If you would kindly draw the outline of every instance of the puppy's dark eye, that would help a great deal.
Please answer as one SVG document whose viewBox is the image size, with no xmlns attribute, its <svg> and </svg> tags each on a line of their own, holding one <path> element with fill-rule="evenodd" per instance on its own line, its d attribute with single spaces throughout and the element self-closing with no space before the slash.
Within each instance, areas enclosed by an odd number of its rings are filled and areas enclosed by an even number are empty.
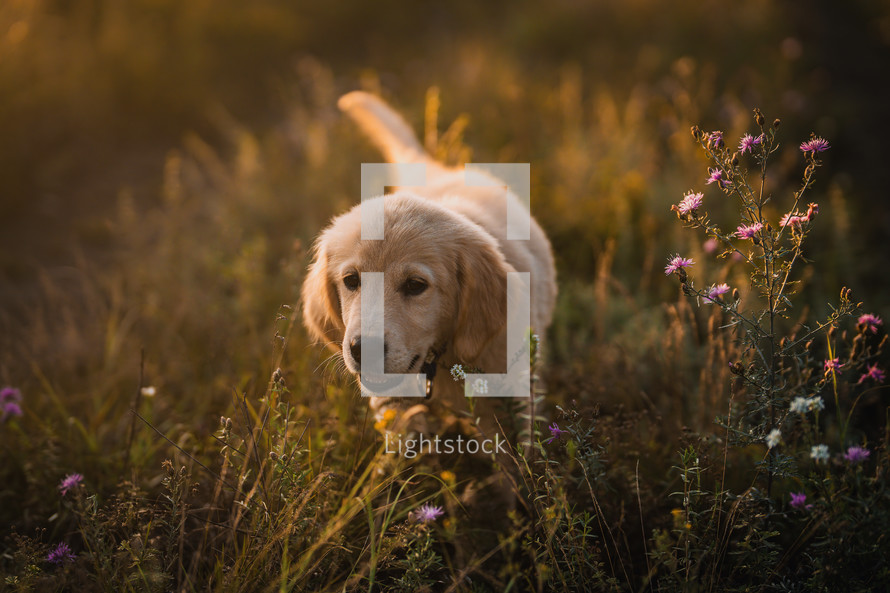
<svg viewBox="0 0 890 593">
<path fill-rule="evenodd" d="M 343 282 L 346 288 L 350 291 L 355 291 L 360 287 L 361 283 L 360 277 L 358 273 L 352 272 L 343 277 Z"/>
<path fill-rule="evenodd" d="M 407 296 L 415 296 L 421 294 L 428 288 L 428 284 L 423 280 L 419 278 L 408 278 L 402 286 L 402 292 Z"/>
</svg>

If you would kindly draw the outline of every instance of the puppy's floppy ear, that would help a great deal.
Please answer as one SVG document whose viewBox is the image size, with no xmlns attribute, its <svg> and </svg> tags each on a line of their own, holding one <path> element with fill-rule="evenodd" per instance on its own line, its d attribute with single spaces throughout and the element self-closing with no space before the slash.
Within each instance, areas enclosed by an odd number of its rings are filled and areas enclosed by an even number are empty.
<svg viewBox="0 0 890 593">
<path fill-rule="evenodd" d="M 335 282 L 329 269 L 327 250 L 323 242 L 319 241 L 316 246 L 316 256 L 302 285 L 303 319 L 311 337 L 328 345 L 335 348 L 333 343 L 342 340 L 345 329 Z"/>
<path fill-rule="evenodd" d="M 494 240 L 487 237 L 475 237 L 475 241 L 463 242 L 459 248 L 457 260 L 457 277 L 459 289 L 457 322 L 453 339 L 453 350 L 458 359 L 465 362 L 472 362 L 478 358 L 490 341 L 505 329 L 507 321 L 507 273 L 516 270 L 507 263 Z"/>
</svg>

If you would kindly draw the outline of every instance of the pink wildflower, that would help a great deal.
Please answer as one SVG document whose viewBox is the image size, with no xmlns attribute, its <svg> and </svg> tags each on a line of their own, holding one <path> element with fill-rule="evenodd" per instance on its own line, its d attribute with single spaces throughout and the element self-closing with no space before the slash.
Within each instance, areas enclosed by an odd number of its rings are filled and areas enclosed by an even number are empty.
<svg viewBox="0 0 890 593">
<path fill-rule="evenodd" d="M 833 359 L 829 359 L 824 361 L 824 370 L 827 375 L 831 371 L 838 371 L 846 365 L 840 363 L 839 357 Z"/>
<path fill-rule="evenodd" d="M 853 465 L 855 465 L 864 462 L 870 455 L 870 451 L 864 447 L 854 446 L 848 448 L 847 452 L 843 456 L 846 461 Z"/>
<path fill-rule="evenodd" d="M 83 476 L 78 473 L 73 473 L 67 475 L 62 481 L 59 487 L 62 496 L 66 495 L 68 491 L 73 489 L 80 485 L 83 480 Z"/>
<path fill-rule="evenodd" d="M 880 317 L 870 314 L 864 314 L 858 318 L 857 326 L 863 331 L 871 331 L 871 333 L 876 334 L 879 328 L 883 323 Z"/>
<path fill-rule="evenodd" d="M 554 440 L 560 438 L 565 434 L 568 434 L 568 431 L 562 430 L 555 421 L 553 424 L 548 427 L 552 435 L 549 439 L 545 440 L 545 444 L 548 444 Z"/>
<path fill-rule="evenodd" d="M 691 193 L 686 194 L 679 204 L 672 206 L 671 209 L 681 215 L 694 214 L 698 208 L 702 205 L 703 197 L 703 193 Z"/>
<path fill-rule="evenodd" d="M 691 258 L 684 258 L 676 254 L 669 262 L 665 269 L 665 275 L 670 275 L 678 272 L 696 263 Z"/>
<path fill-rule="evenodd" d="M 818 152 L 824 152 L 830 148 L 829 142 L 823 138 L 814 136 L 808 141 L 801 143 L 800 150 L 805 153 L 809 152 L 813 153 Z"/>
<path fill-rule="evenodd" d="M 761 144 L 763 139 L 763 135 L 758 136 L 754 137 L 750 134 L 745 134 L 742 138 L 739 145 L 739 151 L 743 154 L 747 152 L 753 152 L 754 146 Z"/>
<path fill-rule="evenodd" d="M 763 229 L 763 224 L 758 222 L 751 225 L 744 226 L 744 225 L 738 227 L 737 229 L 736 236 L 742 239 L 754 239 L 758 233 Z"/>
<path fill-rule="evenodd" d="M 706 184 L 717 183 L 720 187 L 724 188 L 728 187 L 730 184 L 728 180 L 723 179 L 724 173 L 719 168 L 709 169 L 709 177 Z"/>
<path fill-rule="evenodd" d="M 409 518 L 415 522 L 422 523 L 427 523 L 434 522 L 445 511 L 440 507 L 426 503 L 410 513 Z"/>
<path fill-rule="evenodd" d="M 722 295 L 728 292 L 730 289 L 729 285 L 725 283 L 721 283 L 713 286 L 710 288 L 705 298 L 705 303 L 709 302 L 716 303 L 718 298 Z"/>
<path fill-rule="evenodd" d="M 65 563 L 74 561 L 75 557 L 68 545 L 64 543 L 61 543 L 49 553 L 47 557 L 48 562 L 53 564 L 60 565 Z"/>
<path fill-rule="evenodd" d="M 802 222 L 806 221 L 806 218 L 798 212 L 789 212 L 783 216 L 783 217 L 780 221 L 780 226 L 783 227 L 789 226 L 793 228 L 800 228 L 802 223 Z"/>
<path fill-rule="evenodd" d="M 806 510 L 811 510 L 814 506 L 811 504 L 806 504 L 806 493 L 794 493 L 790 493 L 791 499 L 790 505 L 794 508 Z"/>
<path fill-rule="evenodd" d="M 0 405 L 5 404 L 11 402 L 20 402 L 22 399 L 21 393 L 19 389 L 7 386 L 0 390 Z"/>
<path fill-rule="evenodd" d="M 861 376 L 858 383 L 863 383 L 867 379 L 872 379 L 878 383 L 882 383 L 885 379 L 885 374 L 876 364 L 869 367 L 866 373 Z"/>
</svg>

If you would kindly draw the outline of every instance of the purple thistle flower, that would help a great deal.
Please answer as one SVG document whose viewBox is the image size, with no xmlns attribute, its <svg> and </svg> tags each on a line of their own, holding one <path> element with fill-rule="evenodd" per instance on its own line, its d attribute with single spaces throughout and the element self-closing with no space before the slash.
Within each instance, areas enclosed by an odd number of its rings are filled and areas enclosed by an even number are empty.
<svg viewBox="0 0 890 593">
<path fill-rule="evenodd" d="M 764 225 L 758 222 L 751 225 L 744 225 L 737 227 L 736 236 L 742 239 L 754 239 L 757 233 L 761 231 Z"/>
<path fill-rule="evenodd" d="M 708 142 L 709 144 L 713 144 L 715 148 L 720 148 L 724 145 L 723 136 L 723 131 L 714 131 L 709 135 Z"/>
<path fill-rule="evenodd" d="M 790 493 L 791 499 L 790 505 L 794 508 L 806 510 L 811 510 L 814 506 L 811 504 L 806 504 L 806 493 L 794 493 Z"/>
<path fill-rule="evenodd" d="M 877 334 L 878 328 L 884 323 L 878 316 L 871 314 L 865 314 L 860 316 L 856 324 L 861 327 L 863 331 L 870 331 L 874 334 Z"/>
<path fill-rule="evenodd" d="M 434 522 L 445 511 L 440 507 L 427 503 L 420 506 L 409 514 L 409 518 L 415 522 L 422 523 L 427 523 Z"/>
<path fill-rule="evenodd" d="M 690 192 L 684 196 L 683 200 L 678 204 L 671 208 L 682 215 L 693 213 L 702 205 L 703 197 L 703 193 L 694 193 Z"/>
<path fill-rule="evenodd" d="M 5 421 L 12 417 L 19 417 L 23 416 L 23 412 L 20 405 L 17 402 L 11 401 L 3 404 L 2 409 L 3 414 L 2 417 L 3 421 Z"/>
<path fill-rule="evenodd" d="M 72 552 L 69 546 L 65 543 L 61 543 L 49 553 L 46 559 L 49 563 L 60 565 L 68 562 L 72 562 L 75 560 L 75 556 Z"/>
<path fill-rule="evenodd" d="M 702 247 L 705 252 L 709 254 L 713 253 L 718 249 L 719 243 L 717 239 L 713 237 L 710 237 L 703 243 Z"/>
<path fill-rule="evenodd" d="M 709 177 L 706 184 L 717 183 L 720 187 L 725 188 L 729 186 L 729 181 L 723 179 L 723 172 L 719 168 L 709 169 Z"/>
<path fill-rule="evenodd" d="M 562 430 L 555 421 L 553 424 L 548 427 L 551 433 L 551 437 L 544 441 L 545 444 L 549 444 L 554 440 L 560 438 L 565 434 L 568 434 L 568 431 Z"/>
<path fill-rule="evenodd" d="M 882 383 L 885 379 L 885 373 L 875 364 L 868 368 L 867 372 L 862 375 L 857 383 L 861 383 L 870 378 L 871 379 L 878 383 Z"/>
<path fill-rule="evenodd" d="M 19 389 L 7 386 L 0 390 L 0 405 L 5 404 L 12 402 L 20 402 L 22 399 L 21 393 Z"/>
<path fill-rule="evenodd" d="M 705 303 L 717 303 L 717 298 L 726 293 L 730 290 L 729 284 L 723 283 L 712 286 L 709 290 L 705 298 Z"/>
<path fill-rule="evenodd" d="M 848 448 L 847 452 L 843 456 L 846 461 L 853 465 L 855 465 L 864 462 L 870 455 L 870 451 L 863 447 L 853 446 Z"/>
<path fill-rule="evenodd" d="M 824 361 L 824 370 L 827 374 L 831 371 L 838 371 L 846 365 L 840 363 L 839 357 L 833 359 L 829 359 Z"/>
<path fill-rule="evenodd" d="M 830 148 L 829 142 L 823 138 L 814 136 L 808 141 L 801 143 L 800 150 L 805 153 L 810 152 L 824 152 Z"/>
<path fill-rule="evenodd" d="M 680 270 L 692 265 L 696 262 L 689 258 L 684 258 L 676 254 L 669 262 L 665 269 L 665 275 L 670 275 L 679 272 Z"/>
<path fill-rule="evenodd" d="M 73 473 L 67 475 L 62 481 L 58 487 L 63 497 L 67 492 L 75 488 L 81 484 L 83 480 L 83 476 L 78 473 Z"/>
<path fill-rule="evenodd" d="M 754 146 L 761 144 L 763 138 L 762 134 L 754 138 L 751 134 L 745 134 L 742 138 L 739 145 L 739 151 L 743 154 L 747 152 L 753 152 Z"/>
</svg>

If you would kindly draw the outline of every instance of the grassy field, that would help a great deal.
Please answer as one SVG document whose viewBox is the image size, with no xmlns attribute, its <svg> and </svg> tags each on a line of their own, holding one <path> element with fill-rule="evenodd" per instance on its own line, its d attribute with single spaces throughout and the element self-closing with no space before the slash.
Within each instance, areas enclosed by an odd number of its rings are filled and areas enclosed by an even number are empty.
<svg viewBox="0 0 890 593">
<path fill-rule="evenodd" d="M 764 1 L 728 4 L 716 0 L 429 4 L 393 2 L 297 5 L 281 0 L 8 1 L 0 10 L 0 389 L 0 591 L 882 591 L 890 585 L 890 418 L 883 378 L 890 288 L 885 264 L 890 225 L 883 168 L 890 88 L 881 75 L 890 61 L 890 10 L 867 2 L 794 6 Z M 339 94 L 359 88 L 381 94 L 406 115 L 432 153 L 446 162 L 530 162 L 532 211 L 554 243 L 560 288 L 554 323 L 543 339 L 534 447 L 514 447 L 506 464 L 460 456 L 406 459 L 383 452 L 385 426 L 302 328 L 298 299 L 312 240 L 328 220 L 358 202 L 361 164 L 379 158 L 335 108 Z M 491 471 L 510 474 L 516 509 L 490 502 Z M 671 210 L 690 192 L 702 192 L 703 206 L 679 215 Z M 825 152 L 800 149 L 812 132 L 831 143 Z M 746 132 L 763 139 L 750 153 L 733 156 Z M 695 264 L 667 275 L 664 268 L 676 254 Z M 758 156 L 771 152 L 762 195 Z M 748 240 L 736 228 L 770 222 Z M 782 216 L 795 210 L 802 221 L 781 226 Z"/>
</svg>

